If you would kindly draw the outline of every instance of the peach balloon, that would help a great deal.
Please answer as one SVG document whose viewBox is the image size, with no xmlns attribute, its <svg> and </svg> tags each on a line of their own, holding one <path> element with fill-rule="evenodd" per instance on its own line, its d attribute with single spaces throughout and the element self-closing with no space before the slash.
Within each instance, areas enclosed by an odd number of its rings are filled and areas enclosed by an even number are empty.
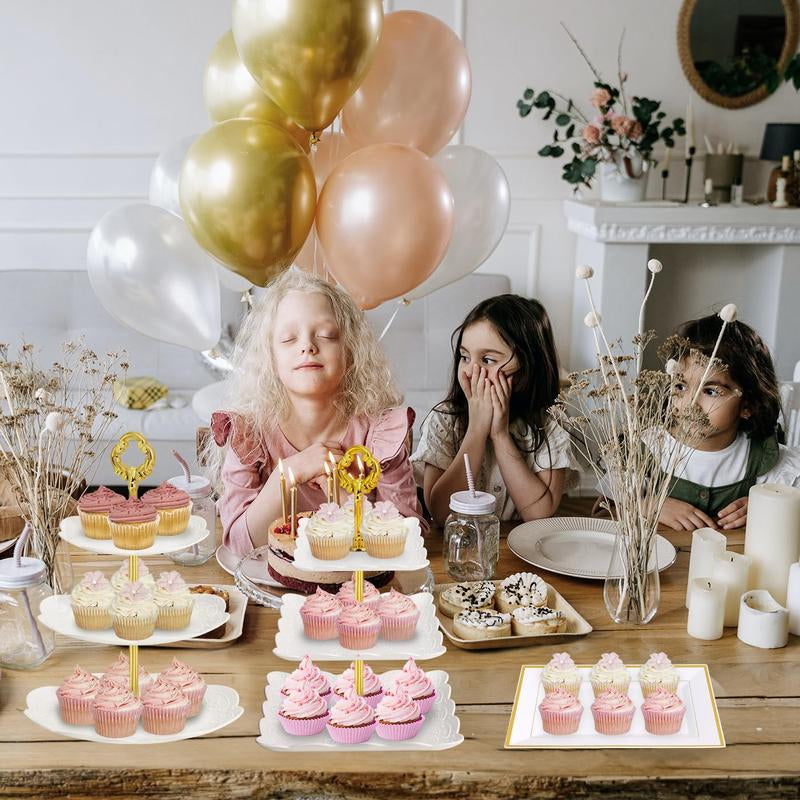
<svg viewBox="0 0 800 800">
<path fill-rule="evenodd" d="M 397 143 L 416 148 L 432 156 L 449 143 L 464 118 L 471 95 L 471 72 L 464 45 L 456 34 L 445 24 L 431 15 L 415 11 L 398 11 L 385 16 L 383 30 L 372 65 L 361 85 L 344 106 L 342 124 L 345 135 L 358 147 L 378 143 Z"/>
<path fill-rule="evenodd" d="M 433 272 L 446 253 L 454 226 L 454 200 L 446 179 L 435 162 L 414 148 L 393 144 L 367 146 L 342 161 L 328 177 L 319 199 L 316 221 L 317 234 L 324 250 L 326 267 L 362 309 L 368 309 L 409 292 Z"/>
</svg>

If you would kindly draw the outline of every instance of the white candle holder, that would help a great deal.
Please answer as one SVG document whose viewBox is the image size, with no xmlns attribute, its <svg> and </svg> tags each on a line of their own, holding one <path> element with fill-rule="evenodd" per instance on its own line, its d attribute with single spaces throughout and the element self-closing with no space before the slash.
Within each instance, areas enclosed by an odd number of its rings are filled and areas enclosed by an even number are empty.
<svg viewBox="0 0 800 800">
<path fill-rule="evenodd" d="M 763 649 L 772 649 L 786 646 L 788 639 L 789 614 L 787 609 L 777 603 L 768 590 L 758 589 L 749 591 L 742 595 L 740 603 L 739 622 L 737 636 L 743 642 L 751 646 Z"/>
<path fill-rule="evenodd" d="M 708 576 L 712 574 L 715 558 L 724 554 L 728 540 L 725 535 L 711 528 L 702 528 L 693 532 L 690 556 L 685 605 L 687 609 L 690 608 L 690 596 L 693 579 L 703 576 Z"/>
<path fill-rule="evenodd" d="M 800 636 L 800 563 L 795 563 L 791 565 L 788 579 L 787 600 L 786 604 L 789 616 L 789 632 L 794 635 Z"/>
</svg>

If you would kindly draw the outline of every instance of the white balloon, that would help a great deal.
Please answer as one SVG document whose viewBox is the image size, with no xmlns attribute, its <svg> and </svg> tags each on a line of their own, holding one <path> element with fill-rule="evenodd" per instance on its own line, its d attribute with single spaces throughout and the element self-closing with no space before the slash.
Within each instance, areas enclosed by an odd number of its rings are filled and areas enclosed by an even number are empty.
<svg viewBox="0 0 800 800">
<path fill-rule="evenodd" d="M 159 155 L 151 172 L 149 187 L 149 204 L 160 207 L 182 217 L 182 213 L 179 199 L 179 181 L 183 162 L 191 146 L 198 136 L 188 136 L 174 143 Z"/>
<path fill-rule="evenodd" d="M 455 221 L 453 233 L 448 249 L 441 263 L 427 279 L 403 298 L 407 300 L 419 299 L 475 271 L 493 252 L 501 240 L 507 226 L 510 212 L 510 190 L 506 176 L 499 164 L 484 151 L 465 145 L 454 145 L 443 149 L 433 159 L 443 172 L 453 193 L 455 209 Z"/>
<path fill-rule="evenodd" d="M 136 204 L 110 211 L 98 222 L 90 235 L 87 253 L 87 266 L 90 283 L 103 306 L 118 321 L 152 338 L 200 351 L 214 347 L 221 335 L 221 314 L 219 281 L 214 263 L 192 237 L 182 219 L 161 208 L 144 204 Z"/>
</svg>

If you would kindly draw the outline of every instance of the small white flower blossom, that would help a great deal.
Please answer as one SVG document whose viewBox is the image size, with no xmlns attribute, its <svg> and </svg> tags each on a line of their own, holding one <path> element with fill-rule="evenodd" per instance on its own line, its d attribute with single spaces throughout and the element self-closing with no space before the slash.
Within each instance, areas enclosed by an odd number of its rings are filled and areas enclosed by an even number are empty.
<svg viewBox="0 0 800 800">
<path fill-rule="evenodd" d="M 575 272 L 576 278 L 581 279 L 588 279 L 592 277 L 594 273 L 592 267 L 588 265 L 582 265 L 577 267 Z"/>
<path fill-rule="evenodd" d="M 648 269 L 651 273 L 656 274 L 662 271 L 663 265 L 661 261 L 657 259 L 650 259 L 647 265 Z"/>
<path fill-rule="evenodd" d="M 665 370 L 668 375 L 673 376 L 677 373 L 678 367 L 678 362 L 674 358 L 670 358 L 665 365 Z"/>
<path fill-rule="evenodd" d="M 719 316 L 725 323 L 730 323 L 736 320 L 737 316 L 737 306 L 734 304 L 726 304 L 719 312 Z"/>
<path fill-rule="evenodd" d="M 66 423 L 66 418 L 62 413 L 54 411 L 49 413 L 48 413 L 45 419 L 45 427 L 48 432 L 52 434 L 60 432 L 64 427 Z"/>
<path fill-rule="evenodd" d="M 584 318 L 584 323 L 587 327 L 592 328 L 598 327 L 601 323 L 601 319 L 600 315 L 593 311 L 589 311 Z"/>
</svg>

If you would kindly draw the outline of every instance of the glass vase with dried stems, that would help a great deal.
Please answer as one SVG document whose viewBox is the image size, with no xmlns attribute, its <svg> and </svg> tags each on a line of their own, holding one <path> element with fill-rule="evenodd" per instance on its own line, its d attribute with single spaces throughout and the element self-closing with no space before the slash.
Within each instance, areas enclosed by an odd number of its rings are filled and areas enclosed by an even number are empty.
<svg viewBox="0 0 800 800">
<path fill-rule="evenodd" d="M 604 589 L 605 604 L 613 621 L 620 623 L 645 624 L 657 614 L 660 590 L 655 549 L 658 520 L 675 478 L 681 472 L 697 443 L 709 429 L 709 417 L 696 402 L 712 368 L 722 367 L 713 351 L 710 359 L 691 349 L 690 342 L 672 336 L 658 349 L 664 370 L 641 369 L 644 352 L 656 335 L 643 330 L 645 306 L 661 263 L 654 259 L 649 262 L 650 282 L 640 309 L 639 330 L 632 339 L 632 354 L 625 353 L 621 342 L 609 342 L 593 300 L 590 283 L 593 273 L 590 267 L 578 268 L 577 277 L 585 281 L 591 309 L 583 321 L 593 334 L 597 366 L 569 375 L 569 386 L 562 391 L 552 413 L 571 433 L 578 450 L 597 477 L 604 496 L 603 504 L 619 527 Z M 675 390 L 685 380 L 681 370 L 688 360 L 706 362 L 701 382 L 688 403 Z M 735 319 L 736 307 L 728 304 L 719 314 L 723 319 L 717 347 L 728 323 Z"/>
<path fill-rule="evenodd" d="M 7 344 L 0 344 L 0 477 L 11 486 L 23 517 L 32 527 L 31 545 L 34 555 L 44 561 L 48 571 L 48 581 L 57 593 L 69 591 L 69 574 L 59 568 L 59 527 L 62 520 L 74 512 L 75 503 L 90 480 L 92 470 L 105 448 L 106 432 L 118 416 L 113 410 L 112 383 L 128 369 L 122 353 L 108 353 L 101 358 L 81 341 L 63 343 L 61 360 L 43 368 L 36 363 L 36 351 L 31 343 L 22 343 L 13 357 Z"/>
</svg>

